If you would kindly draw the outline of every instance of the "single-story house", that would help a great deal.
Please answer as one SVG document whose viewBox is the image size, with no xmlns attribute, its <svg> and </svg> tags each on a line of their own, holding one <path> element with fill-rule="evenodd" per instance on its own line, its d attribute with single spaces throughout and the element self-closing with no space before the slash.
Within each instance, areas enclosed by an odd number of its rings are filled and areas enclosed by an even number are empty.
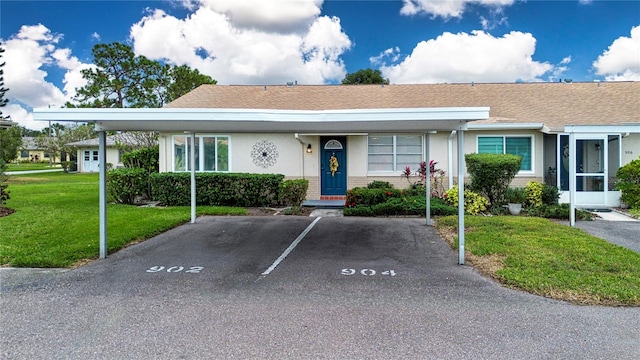
<svg viewBox="0 0 640 360">
<path fill-rule="evenodd" d="M 451 178 L 465 179 L 464 154 L 478 152 L 513 153 L 523 156 L 522 167 L 514 182 L 518 186 L 532 180 L 554 183 L 563 191 L 563 201 L 570 201 L 572 208 L 577 205 L 615 206 L 619 204 L 619 194 L 613 188 L 616 169 L 640 155 L 640 82 L 596 82 L 590 83 L 436 84 L 406 85 L 232 86 L 203 85 L 160 109 L 34 109 L 34 120 L 46 121 L 94 122 L 99 135 L 99 159 L 106 161 L 106 131 L 159 131 L 160 171 L 190 171 L 193 179 L 196 171 L 282 173 L 288 178 L 306 178 L 311 183 L 306 199 L 342 199 L 348 189 L 376 180 L 403 183 L 400 173 L 407 166 L 417 169 L 419 163 L 428 159 L 436 160 Z M 106 257 L 106 173 L 100 168 L 100 257 Z M 464 264 L 464 215 L 459 207 L 459 263 Z M 192 222 L 195 222 L 195 185 L 192 181 Z M 459 192 L 459 204 L 464 203 L 463 192 Z"/>
<path fill-rule="evenodd" d="M 95 138 L 66 144 L 76 148 L 77 158 L 77 171 L 85 173 L 99 171 L 99 138 Z M 112 135 L 106 137 L 106 162 L 114 167 L 122 167 L 122 151 L 116 147 L 116 137 Z"/>
<path fill-rule="evenodd" d="M 16 160 L 19 162 L 48 162 L 50 157 L 49 153 L 37 145 L 35 137 L 22 137 L 22 145 L 19 149 L 19 154 Z"/>
<path fill-rule="evenodd" d="M 619 194 L 614 188 L 616 169 L 640 156 L 640 82 L 563 83 L 464 84 L 331 86 L 230 86 L 208 85 L 202 86 L 167 105 L 167 109 L 271 109 L 287 111 L 339 111 L 361 109 L 384 109 L 390 111 L 405 109 L 454 109 L 485 107 L 490 109 L 488 118 L 468 123 L 465 133 L 464 153 L 512 153 L 523 156 L 522 168 L 512 184 L 523 187 L 530 180 L 559 186 L 562 193 L 561 202 L 568 202 L 569 177 L 568 158 L 569 131 L 580 133 L 577 139 L 576 180 L 577 204 L 593 206 L 619 206 Z M 222 132 L 199 131 L 196 135 L 196 171 L 268 172 L 285 174 L 289 178 L 307 178 L 310 183 L 308 199 L 341 199 L 349 188 L 363 186 L 374 180 L 390 181 L 400 187 L 407 187 L 407 181 L 399 175 L 408 166 L 415 170 L 426 155 L 425 133 L 430 133 L 429 157 L 452 179 L 458 175 L 454 163 L 457 138 L 455 132 L 436 128 L 414 131 L 399 130 L 390 119 L 386 130 L 359 128 L 355 131 L 328 122 L 325 128 L 312 130 L 283 128 L 274 123 L 272 132 L 252 131 L 253 123 L 247 122 L 244 128 Z M 160 135 L 160 171 L 187 171 L 189 159 L 189 136 L 182 132 L 162 131 Z"/>
</svg>

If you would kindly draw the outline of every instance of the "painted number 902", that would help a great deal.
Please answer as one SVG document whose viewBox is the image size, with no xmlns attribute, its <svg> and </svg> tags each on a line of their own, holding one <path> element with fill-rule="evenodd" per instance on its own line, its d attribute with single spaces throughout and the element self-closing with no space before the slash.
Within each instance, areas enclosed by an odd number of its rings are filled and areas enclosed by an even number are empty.
<svg viewBox="0 0 640 360">
<path fill-rule="evenodd" d="M 341 274 L 346 276 L 357 275 L 357 274 L 365 276 L 373 276 L 377 275 L 390 276 L 395 276 L 397 275 L 395 271 L 393 270 L 386 270 L 378 273 L 376 270 L 372 269 L 362 269 L 358 271 L 355 269 L 342 269 Z"/>
<path fill-rule="evenodd" d="M 146 270 L 147 273 L 156 273 L 165 271 L 169 273 L 176 273 L 180 272 L 191 273 L 200 273 L 204 268 L 205 267 L 197 266 L 192 266 L 187 268 L 183 266 L 173 266 L 166 268 L 163 266 L 153 266 Z"/>
</svg>

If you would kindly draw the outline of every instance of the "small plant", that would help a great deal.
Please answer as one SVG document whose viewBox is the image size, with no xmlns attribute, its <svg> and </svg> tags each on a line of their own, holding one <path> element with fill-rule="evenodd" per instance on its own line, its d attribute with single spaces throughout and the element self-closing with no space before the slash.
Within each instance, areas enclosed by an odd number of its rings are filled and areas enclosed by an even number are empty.
<svg viewBox="0 0 640 360">
<path fill-rule="evenodd" d="M 527 183 L 525 188 L 526 192 L 526 198 L 527 204 L 531 207 L 540 207 L 543 203 L 543 198 L 544 184 L 532 181 L 531 181 Z"/>
<path fill-rule="evenodd" d="M 292 209 L 297 208 L 300 212 L 300 207 L 305 199 L 306 197 L 309 184 L 309 181 L 305 179 L 297 179 L 295 180 L 284 180 L 280 185 L 280 199 L 283 204 L 292 208 Z"/>
<path fill-rule="evenodd" d="M 464 191 L 464 208 L 466 214 L 472 215 L 476 215 L 483 212 L 487 211 L 489 205 L 489 201 L 484 197 L 470 190 L 466 189 Z M 445 198 L 448 204 L 457 207 L 458 203 L 458 186 L 456 185 L 445 192 Z"/>
<path fill-rule="evenodd" d="M 526 188 L 516 187 L 508 187 L 505 193 L 505 199 L 507 203 L 518 204 L 524 204 L 527 199 L 528 195 L 525 189 Z"/>
<path fill-rule="evenodd" d="M 422 188 L 423 190 L 426 185 L 426 176 L 427 166 L 426 162 L 421 162 L 417 171 L 413 172 L 409 166 L 406 167 L 401 174 L 402 177 L 406 178 L 410 185 L 410 189 Z M 437 162 L 433 160 L 430 160 L 429 165 L 430 180 L 432 187 L 431 195 L 435 197 L 441 197 L 444 192 L 444 185 L 445 171 L 436 168 Z M 416 177 L 417 179 L 412 182 L 411 178 Z"/>
</svg>

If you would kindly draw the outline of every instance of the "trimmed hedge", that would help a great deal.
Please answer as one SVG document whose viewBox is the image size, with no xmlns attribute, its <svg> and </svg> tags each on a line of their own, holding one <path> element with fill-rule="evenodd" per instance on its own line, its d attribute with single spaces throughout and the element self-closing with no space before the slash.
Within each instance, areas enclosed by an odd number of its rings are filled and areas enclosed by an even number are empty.
<svg viewBox="0 0 640 360">
<path fill-rule="evenodd" d="M 196 173 L 196 205 L 250 207 L 269 206 L 278 205 L 280 186 L 284 178 L 284 174 L 219 173 Z M 155 173 L 150 175 L 150 179 L 152 191 L 152 199 L 168 206 L 186 206 L 190 204 L 190 173 L 181 173 Z"/>
<path fill-rule="evenodd" d="M 145 169 L 137 168 L 122 168 L 107 171 L 107 191 L 112 200 L 117 203 L 126 204 L 134 204 L 136 197 L 146 194 L 148 181 L 148 174 Z"/>
<path fill-rule="evenodd" d="M 424 188 L 410 189 L 403 190 L 390 187 L 388 188 L 380 188 L 381 181 L 373 186 L 365 188 L 359 187 L 348 190 L 345 205 L 343 212 L 345 216 L 424 216 L 426 211 L 426 200 Z M 431 215 L 452 215 L 457 213 L 456 209 L 446 204 L 440 198 L 431 197 Z"/>
<path fill-rule="evenodd" d="M 487 197 L 490 203 L 491 209 L 501 206 L 505 201 L 505 192 L 512 180 L 521 168 L 522 156 L 507 154 L 492 154 L 482 153 L 480 154 L 466 154 L 465 159 L 471 182 L 471 190 Z"/>
</svg>

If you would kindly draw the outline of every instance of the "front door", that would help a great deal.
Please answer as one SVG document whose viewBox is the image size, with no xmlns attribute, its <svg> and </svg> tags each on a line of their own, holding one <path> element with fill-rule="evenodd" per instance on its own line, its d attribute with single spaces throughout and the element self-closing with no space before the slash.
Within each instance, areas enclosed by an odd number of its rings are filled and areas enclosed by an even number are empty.
<svg viewBox="0 0 640 360">
<path fill-rule="evenodd" d="M 321 195 L 328 196 L 342 196 L 346 195 L 347 180 L 346 153 L 346 137 L 321 137 Z"/>
</svg>

